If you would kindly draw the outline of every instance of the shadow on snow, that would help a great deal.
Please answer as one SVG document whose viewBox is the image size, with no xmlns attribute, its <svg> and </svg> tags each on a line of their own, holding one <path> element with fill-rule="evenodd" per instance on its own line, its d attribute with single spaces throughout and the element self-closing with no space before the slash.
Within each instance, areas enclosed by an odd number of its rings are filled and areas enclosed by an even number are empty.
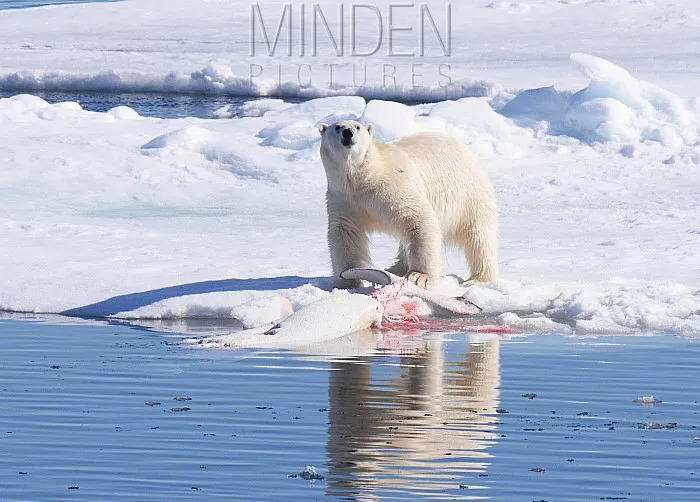
<svg viewBox="0 0 700 502">
<path fill-rule="evenodd" d="M 71 309 L 61 312 L 62 315 L 78 317 L 105 317 L 115 315 L 121 312 L 128 312 L 166 299 L 189 295 L 246 290 L 265 291 L 296 288 L 308 284 L 327 289 L 328 278 L 318 277 L 283 276 L 279 277 L 242 279 L 231 279 L 204 281 L 167 287 L 146 291 L 126 294 L 113 297 L 99 302 Z"/>
</svg>

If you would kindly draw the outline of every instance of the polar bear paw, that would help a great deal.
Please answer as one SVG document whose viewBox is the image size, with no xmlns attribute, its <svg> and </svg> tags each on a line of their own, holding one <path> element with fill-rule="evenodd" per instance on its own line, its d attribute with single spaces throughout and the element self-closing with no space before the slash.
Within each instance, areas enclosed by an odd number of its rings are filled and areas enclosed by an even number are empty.
<svg viewBox="0 0 700 502">
<path fill-rule="evenodd" d="M 411 271 L 406 275 L 406 279 L 407 279 L 418 286 L 424 289 L 429 290 L 434 286 L 436 282 L 435 278 L 428 274 L 421 272 L 415 271 Z"/>
</svg>

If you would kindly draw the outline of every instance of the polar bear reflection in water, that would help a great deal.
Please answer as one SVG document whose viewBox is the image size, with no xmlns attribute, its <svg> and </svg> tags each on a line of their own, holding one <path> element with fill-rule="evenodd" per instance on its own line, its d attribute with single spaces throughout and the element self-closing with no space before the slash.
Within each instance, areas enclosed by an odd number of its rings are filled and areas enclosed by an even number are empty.
<svg viewBox="0 0 700 502">
<path fill-rule="evenodd" d="M 329 417 L 327 497 L 348 497 L 354 500 L 372 500 L 391 496 L 419 498 L 472 498 L 478 485 L 478 473 L 485 473 L 491 457 L 488 450 L 498 438 L 496 428 L 500 378 L 498 338 L 474 334 L 465 354 L 445 353 L 447 341 L 436 339 L 425 341 L 423 348 L 400 358 L 400 365 L 383 365 L 377 359 L 365 358 L 350 362 L 333 362 L 329 378 Z M 458 487 L 468 479 L 469 493 Z"/>
</svg>

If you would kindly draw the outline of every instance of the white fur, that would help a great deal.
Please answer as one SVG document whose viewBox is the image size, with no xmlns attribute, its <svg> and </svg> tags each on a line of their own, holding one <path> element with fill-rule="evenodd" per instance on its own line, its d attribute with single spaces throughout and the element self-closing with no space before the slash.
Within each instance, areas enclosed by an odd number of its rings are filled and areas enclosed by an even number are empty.
<svg viewBox="0 0 700 502">
<path fill-rule="evenodd" d="M 344 120 L 329 126 L 318 126 L 322 135 L 321 154 L 327 177 L 328 240 L 334 273 L 340 287 L 358 287 L 358 281 L 344 280 L 339 277 L 340 272 L 350 268 L 371 267 L 367 238 L 373 232 L 383 232 L 396 236 L 401 242 L 395 264 L 389 270 L 398 275 L 403 275 L 422 287 L 429 288 L 441 276 L 443 245 L 456 245 L 464 250 L 470 269 L 470 281 L 491 281 L 497 277 L 498 212 L 494 192 L 486 171 L 480 161 L 457 140 L 445 134 L 432 132 L 413 134 L 385 144 L 372 138 L 373 127 L 349 120 Z M 345 129 L 352 130 L 352 138 L 346 138 L 347 145 L 342 144 Z"/>
</svg>

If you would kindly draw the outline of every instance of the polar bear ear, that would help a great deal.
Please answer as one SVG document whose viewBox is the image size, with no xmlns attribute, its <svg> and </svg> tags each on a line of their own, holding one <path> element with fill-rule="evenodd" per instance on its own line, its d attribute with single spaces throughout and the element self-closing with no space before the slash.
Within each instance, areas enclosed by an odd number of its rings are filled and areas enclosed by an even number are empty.
<svg viewBox="0 0 700 502">
<path fill-rule="evenodd" d="M 366 128 L 370 136 L 371 137 L 372 137 L 375 130 L 375 128 L 372 124 L 368 124 L 367 123 Z"/>
<path fill-rule="evenodd" d="M 322 124 L 317 124 L 317 128 L 320 134 L 322 135 L 324 134 L 328 127 L 328 125 L 321 123 Z"/>
</svg>

